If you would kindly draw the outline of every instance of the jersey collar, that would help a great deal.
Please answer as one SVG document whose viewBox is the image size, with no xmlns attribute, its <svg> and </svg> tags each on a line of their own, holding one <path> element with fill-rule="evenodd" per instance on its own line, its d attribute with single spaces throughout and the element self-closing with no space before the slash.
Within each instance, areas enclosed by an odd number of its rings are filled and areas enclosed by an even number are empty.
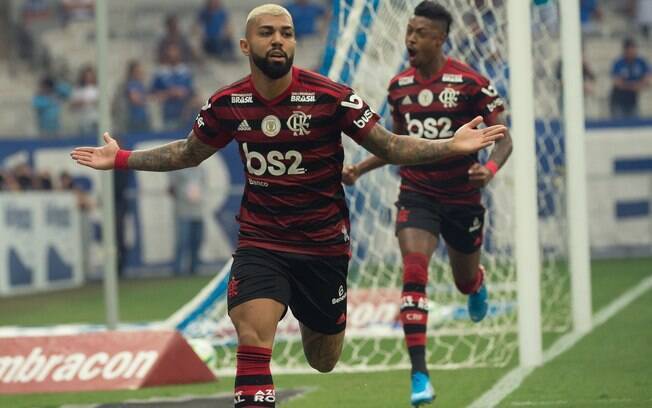
<svg viewBox="0 0 652 408">
<path fill-rule="evenodd" d="M 283 100 L 288 97 L 295 87 L 299 73 L 299 69 L 293 66 L 292 68 L 292 80 L 290 84 L 285 91 L 276 97 L 272 99 L 267 99 L 260 95 L 256 89 L 250 75 L 249 82 L 253 93 L 257 99 L 261 101 L 264 105 L 268 106 L 272 106 L 276 105 Z"/>
<path fill-rule="evenodd" d="M 451 61 L 451 57 L 446 57 L 444 63 L 438 72 L 437 72 L 427 79 L 423 77 L 417 69 L 413 68 L 415 73 L 414 75 L 417 82 L 421 84 L 429 84 L 439 79 L 442 75 L 444 71 L 449 65 Z"/>
</svg>

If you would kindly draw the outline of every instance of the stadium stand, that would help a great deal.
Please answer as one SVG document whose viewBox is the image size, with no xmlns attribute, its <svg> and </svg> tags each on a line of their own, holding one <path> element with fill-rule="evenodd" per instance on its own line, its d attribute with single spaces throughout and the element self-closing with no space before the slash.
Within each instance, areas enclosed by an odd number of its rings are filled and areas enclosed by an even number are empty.
<svg viewBox="0 0 652 408">
<path fill-rule="evenodd" d="M 52 21 L 40 25 L 34 36 L 35 48 L 44 53 L 35 60 L 25 60 L 18 57 L 18 50 L 13 50 L 10 59 L 0 59 L 0 90 L 3 96 L 0 100 L 0 119 L 3 124 L 0 137 L 34 137 L 37 133 L 31 100 L 43 71 L 47 69 L 74 82 L 78 68 L 95 60 L 94 22 L 90 20 L 72 22 L 65 25 Z M 136 59 L 141 61 L 149 79 L 156 66 L 155 51 L 157 41 L 164 32 L 164 17 L 169 14 L 177 15 L 181 26 L 198 50 L 199 32 L 193 28 L 197 14 L 205 0 L 185 0 L 182 5 L 176 0 L 140 0 L 133 2 L 121 2 L 119 7 L 109 7 L 110 64 L 109 89 L 116 90 L 124 78 L 125 68 L 129 60 Z M 201 99 L 205 99 L 220 87 L 241 78 L 246 59 L 241 58 L 235 63 L 207 60 L 195 67 L 195 83 Z M 313 68 L 318 66 L 325 38 L 317 37 L 304 40 L 299 44 L 300 50 L 295 61 L 298 65 Z M 224 1 L 230 10 L 236 38 L 240 38 L 244 32 L 244 21 L 249 10 L 261 2 L 254 0 Z M 77 128 L 74 122 L 74 114 L 67 109 L 62 109 L 62 135 L 74 134 Z M 12 0 L 12 17 L 15 29 L 21 25 L 19 11 L 26 0 Z M 150 106 L 154 130 L 161 129 L 162 125 L 158 107 Z M 56 20 L 57 16 L 54 11 L 48 18 Z M 56 2 L 50 0 L 49 5 L 56 9 Z"/>
</svg>

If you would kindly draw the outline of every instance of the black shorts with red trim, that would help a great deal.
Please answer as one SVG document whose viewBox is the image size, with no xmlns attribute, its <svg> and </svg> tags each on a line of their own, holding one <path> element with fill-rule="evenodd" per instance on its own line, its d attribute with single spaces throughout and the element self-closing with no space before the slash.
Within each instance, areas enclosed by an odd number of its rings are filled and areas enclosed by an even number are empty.
<svg viewBox="0 0 652 408">
<path fill-rule="evenodd" d="M 401 190 L 396 205 L 398 209 L 396 223 L 396 233 L 405 228 L 416 228 L 430 232 L 436 236 L 442 235 L 447 244 L 457 251 L 468 254 L 475 252 L 482 246 L 485 209 L 482 205 L 453 205 L 440 203 L 434 198 L 427 195 L 407 190 Z"/>
<path fill-rule="evenodd" d="M 230 275 L 227 296 L 228 310 L 248 301 L 261 298 L 273 299 L 290 308 L 295 317 L 304 325 L 314 331 L 325 334 L 336 334 L 344 330 L 346 325 L 347 299 L 347 280 L 349 256 L 321 256 L 297 254 L 250 247 L 236 249 Z"/>
</svg>

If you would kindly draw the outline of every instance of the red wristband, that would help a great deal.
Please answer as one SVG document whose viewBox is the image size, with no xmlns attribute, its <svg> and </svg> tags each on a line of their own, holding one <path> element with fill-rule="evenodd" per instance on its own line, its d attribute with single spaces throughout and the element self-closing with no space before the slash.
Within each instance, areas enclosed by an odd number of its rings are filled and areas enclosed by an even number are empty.
<svg viewBox="0 0 652 408">
<path fill-rule="evenodd" d="M 492 160 L 487 161 L 484 166 L 491 171 L 491 172 L 495 177 L 495 175 L 499 169 L 499 168 L 498 164 L 494 161 Z"/>
<path fill-rule="evenodd" d="M 114 164 L 114 168 L 117 170 L 125 170 L 129 168 L 128 165 L 128 159 L 132 152 L 133 151 L 127 150 L 119 149 L 115 157 Z"/>
</svg>

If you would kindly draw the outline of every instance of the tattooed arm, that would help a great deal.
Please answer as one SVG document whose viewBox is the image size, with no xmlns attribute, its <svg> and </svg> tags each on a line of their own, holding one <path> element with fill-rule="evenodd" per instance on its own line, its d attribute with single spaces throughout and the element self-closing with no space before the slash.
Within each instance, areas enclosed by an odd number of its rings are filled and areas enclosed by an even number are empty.
<svg viewBox="0 0 652 408">
<path fill-rule="evenodd" d="M 127 159 L 127 167 L 135 170 L 158 171 L 167 171 L 196 166 L 216 152 L 218 149 L 204 143 L 191 131 L 186 139 L 172 142 L 153 148 L 142 150 L 136 150 L 130 153 Z M 71 153 L 71 157 L 80 164 L 93 168 L 103 170 L 113 169 L 119 149 L 117 142 L 106 132 L 103 136 L 106 144 L 100 147 L 77 147 Z"/>
<path fill-rule="evenodd" d="M 356 182 L 358 178 L 367 173 L 387 164 L 387 162 L 373 154 L 361 162 L 354 164 L 344 166 L 342 172 L 342 182 L 346 185 L 352 185 Z M 403 134 L 407 133 L 406 125 L 402 120 L 395 118 L 393 126 L 393 134 Z"/>
<path fill-rule="evenodd" d="M 439 141 L 400 136 L 390 132 L 381 126 L 376 124 L 362 142 L 363 147 L 384 161 L 392 164 L 413 165 L 434 162 L 458 155 L 470 154 L 489 146 L 495 141 L 503 137 L 506 131 L 505 126 L 497 125 L 481 129 L 475 129 L 482 121 L 482 117 L 478 116 L 470 122 L 459 128 L 451 139 Z"/>
<path fill-rule="evenodd" d="M 204 160 L 214 154 L 218 149 L 204 143 L 191 131 L 185 140 L 179 140 L 154 148 L 143 150 L 137 150 L 132 152 L 128 159 L 128 166 L 130 169 L 154 171 L 168 171 L 197 166 Z"/>
</svg>

